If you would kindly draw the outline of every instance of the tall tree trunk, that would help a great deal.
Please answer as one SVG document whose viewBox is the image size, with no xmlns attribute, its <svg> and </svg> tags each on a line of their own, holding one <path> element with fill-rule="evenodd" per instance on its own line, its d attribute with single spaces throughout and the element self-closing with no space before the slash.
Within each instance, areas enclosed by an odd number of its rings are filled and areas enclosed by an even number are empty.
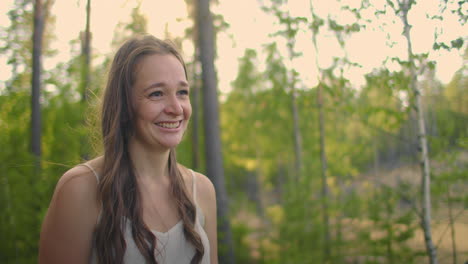
<svg viewBox="0 0 468 264">
<path fill-rule="evenodd" d="M 212 180 L 216 189 L 218 206 L 218 224 L 220 247 L 220 263 L 234 263 L 234 254 L 232 237 L 228 214 L 228 201 L 225 186 L 223 163 L 221 147 L 220 127 L 217 92 L 217 79 L 214 64 L 215 51 L 214 48 L 214 29 L 209 0 L 198 0 L 197 17 L 199 28 L 199 39 L 200 57 L 202 68 L 203 94 L 204 125 L 205 139 L 206 167 L 208 177 Z"/>
<path fill-rule="evenodd" d="M 202 86 L 201 82 L 199 78 L 199 73 L 200 51 L 198 38 L 199 26 L 196 18 L 197 10 L 197 4 L 193 4 L 194 11 L 192 15 L 194 20 L 194 24 L 192 36 L 194 47 L 194 57 L 192 65 L 193 82 L 192 99 L 193 110 L 192 115 L 192 159 L 193 167 L 196 171 L 200 166 L 200 148 L 199 150 L 200 142 L 199 130 L 200 122 L 200 91 Z"/>
<path fill-rule="evenodd" d="M 447 184 L 447 204 L 449 212 L 449 222 L 451 234 L 452 250 L 452 254 L 453 264 L 454 264 L 458 263 L 457 258 L 457 256 L 456 235 L 454 223 L 455 221 L 453 213 L 453 206 L 452 201 L 450 184 Z"/>
<path fill-rule="evenodd" d="M 261 166 L 256 166 L 256 169 L 253 180 L 255 185 L 256 192 L 255 197 L 255 203 L 257 206 L 257 213 L 263 220 L 265 215 L 264 212 L 263 199 L 262 199 L 264 196 L 262 192 L 261 183 L 261 177 L 262 173 Z M 261 157 L 260 150 L 257 146 L 256 151 L 256 160 L 259 164 L 261 161 Z M 256 140 L 256 142 L 260 142 L 258 141 Z"/>
<path fill-rule="evenodd" d="M 91 86 L 90 88 L 91 80 L 91 34 L 90 29 L 91 7 L 91 0 L 87 0 L 86 9 L 86 20 L 85 29 L 80 36 L 81 40 L 81 74 L 80 83 L 81 101 L 84 107 L 86 107 L 86 105 L 90 99 L 91 91 Z M 87 160 L 90 154 L 89 144 L 81 144 L 80 150 L 82 159 Z M 86 143 L 88 139 L 86 135 L 81 135 L 81 141 Z M 83 125 L 86 125 L 86 117 L 82 118 Z"/>
<path fill-rule="evenodd" d="M 430 167 L 426 131 L 424 119 L 424 110 L 422 106 L 422 99 L 421 92 L 417 84 L 417 74 L 414 68 L 414 59 L 410 31 L 411 27 L 408 22 L 408 13 L 415 1 L 413 0 L 398 0 L 398 6 L 399 10 L 397 14 L 399 14 L 404 26 L 403 34 L 407 41 L 407 47 L 410 75 L 410 89 L 413 91 L 415 99 L 415 104 L 414 108 L 416 112 L 417 123 L 418 127 L 418 142 L 420 154 L 420 160 L 422 175 L 422 218 L 421 223 L 424 234 L 426 248 L 429 258 L 431 264 L 437 264 L 437 252 L 432 240 L 431 225 L 431 209 L 430 186 Z"/>
<path fill-rule="evenodd" d="M 295 163 L 295 168 L 297 180 L 300 180 L 302 167 L 302 141 L 300 129 L 299 124 L 299 115 L 297 105 L 297 92 L 295 88 L 295 81 L 293 81 L 291 86 L 292 90 L 291 99 L 293 119 L 293 126 L 294 132 L 293 130 L 294 141 Z"/>
<path fill-rule="evenodd" d="M 91 53 L 91 35 L 90 28 L 91 6 L 91 0 L 87 0 L 86 11 L 86 22 L 85 29 L 84 33 L 82 37 L 82 76 L 81 80 L 82 84 L 82 101 L 85 102 L 89 101 L 91 77 L 90 75 Z"/>
<path fill-rule="evenodd" d="M 192 74 L 193 72 L 192 91 L 191 93 L 192 97 L 192 106 L 193 110 L 191 120 L 192 118 L 192 166 L 194 170 L 198 170 L 200 166 L 199 152 L 199 148 L 200 144 L 199 145 L 200 138 L 199 134 L 200 114 L 199 115 L 200 109 L 199 103 L 200 101 L 200 82 L 197 77 L 198 75 L 197 71 L 198 59 L 198 49 L 195 45 L 195 54 L 193 64 L 193 69 Z"/>
<path fill-rule="evenodd" d="M 41 166 L 40 164 L 41 156 L 41 109 L 40 102 L 41 80 L 42 58 L 42 50 L 44 26 L 44 13 L 42 0 L 35 0 L 34 5 L 34 18 L 33 41 L 32 75 L 32 92 L 31 115 L 31 150 L 36 159 L 36 169 L 39 170 Z"/>
<path fill-rule="evenodd" d="M 192 147 L 192 168 L 197 171 L 200 167 L 200 138 L 199 134 L 200 118 L 200 94 L 201 84 L 199 76 L 200 75 L 199 64 L 200 61 L 199 56 L 198 30 L 197 11 L 197 3 L 193 0 L 185 0 L 186 5 L 189 18 L 192 19 L 193 23 L 192 29 L 191 31 L 187 30 L 187 37 L 191 38 L 194 48 L 193 60 L 191 66 L 191 93 L 192 115 L 191 119 L 192 129 L 191 139 Z"/>
<path fill-rule="evenodd" d="M 323 89 L 321 81 L 318 86 L 317 104 L 319 111 L 319 131 L 320 149 L 321 171 L 321 175 L 322 189 L 321 187 L 322 201 L 323 218 L 324 226 L 324 263 L 328 263 L 331 259 L 330 241 L 331 241 L 330 235 L 329 220 L 329 195 L 327 179 L 327 159 L 325 149 L 325 123 L 323 107 Z"/>
<path fill-rule="evenodd" d="M 312 37 L 312 41 L 315 52 L 315 63 L 317 70 L 317 78 L 318 82 L 317 91 L 317 104 L 319 112 L 319 134 L 320 150 L 321 172 L 321 189 L 322 211 L 324 227 L 324 263 L 329 263 L 331 260 L 331 241 L 329 217 L 329 195 L 327 177 L 327 158 L 325 148 L 326 148 L 325 135 L 325 122 L 323 106 L 323 96 L 322 71 L 319 65 L 318 60 L 319 52 L 317 42 L 317 35 L 319 31 L 319 28 L 313 28 Z M 312 19 L 318 18 L 317 17 L 314 11 L 312 0 L 309 1 Z"/>
<path fill-rule="evenodd" d="M 291 104 L 293 119 L 293 132 L 294 144 L 295 162 L 296 180 L 299 181 L 301 177 L 302 163 L 302 138 L 299 123 L 299 116 L 297 104 L 296 75 L 293 65 L 293 60 L 295 56 L 294 48 L 295 42 L 295 38 L 287 38 L 287 45 L 289 53 L 289 59 L 291 63 L 290 77 L 289 79 L 291 90 Z M 295 35 L 291 22 L 286 23 L 287 28 L 287 32 Z M 290 17 L 289 13 L 288 11 L 287 16 Z"/>
<path fill-rule="evenodd" d="M 291 104 L 293 119 L 293 133 L 294 143 L 295 163 L 296 181 L 299 182 L 301 177 L 302 163 L 302 141 L 299 123 L 299 116 L 297 104 L 297 92 L 295 87 L 296 85 L 294 69 L 291 69 L 290 77 L 291 93 Z M 291 59 L 292 62 L 292 56 Z M 292 55 L 292 51 L 291 52 Z"/>
</svg>

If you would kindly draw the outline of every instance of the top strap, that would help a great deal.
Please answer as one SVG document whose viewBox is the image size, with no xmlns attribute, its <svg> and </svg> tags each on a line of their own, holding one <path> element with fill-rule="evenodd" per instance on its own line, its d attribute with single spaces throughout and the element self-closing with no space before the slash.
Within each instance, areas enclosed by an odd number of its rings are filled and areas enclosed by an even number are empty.
<svg viewBox="0 0 468 264">
<path fill-rule="evenodd" d="M 190 170 L 192 177 L 192 181 L 193 185 L 192 183 L 193 187 L 192 185 L 193 191 L 192 190 L 193 195 L 193 198 L 196 205 L 196 177 L 193 171 L 193 170 L 190 169 Z"/>
<path fill-rule="evenodd" d="M 79 164 L 85 166 L 91 170 L 95 176 L 98 184 L 99 182 L 99 175 L 92 166 L 87 163 L 82 163 L 84 164 Z"/>
<path fill-rule="evenodd" d="M 193 198 L 196 210 L 196 223 L 201 225 L 203 228 L 205 223 L 205 218 L 202 210 L 198 207 L 197 202 L 196 180 L 197 177 L 196 176 L 194 172 L 190 168 L 190 171 L 192 175 L 192 185 L 193 190 L 192 192 L 193 194 Z"/>
</svg>

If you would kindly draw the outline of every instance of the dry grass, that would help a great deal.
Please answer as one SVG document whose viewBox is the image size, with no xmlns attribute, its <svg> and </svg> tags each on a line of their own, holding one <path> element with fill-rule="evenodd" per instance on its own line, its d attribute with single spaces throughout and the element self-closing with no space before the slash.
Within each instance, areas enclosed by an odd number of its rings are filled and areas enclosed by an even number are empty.
<svg viewBox="0 0 468 264">
<path fill-rule="evenodd" d="M 421 182 L 421 173 L 419 165 L 406 165 L 389 171 L 379 171 L 378 174 L 370 174 L 364 175 L 356 186 L 361 186 L 365 184 L 372 184 L 378 186 L 383 185 L 398 188 L 399 183 L 403 182 L 412 186 L 417 192 Z M 431 226 L 432 230 L 433 241 L 438 250 L 438 259 L 440 264 L 453 264 L 453 250 L 451 232 L 449 225 L 449 215 L 448 208 L 438 208 L 432 212 L 432 222 Z M 455 237 L 455 241 L 457 257 L 457 264 L 468 262 L 468 210 L 460 207 L 453 209 L 453 213 L 456 218 L 454 222 Z M 422 229 L 418 229 L 414 237 L 410 240 L 409 245 L 413 248 L 417 250 L 425 251 L 425 246 L 424 237 Z M 437 174 L 446 171 L 448 168 L 443 163 L 437 162 L 432 162 L 432 171 Z M 468 162 L 468 152 L 462 152 L 458 157 L 456 163 L 463 168 Z M 458 189 L 463 191 L 466 187 L 467 181 L 462 181 Z M 421 258 L 421 263 L 429 263 L 426 259 Z"/>
<path fill-rule="evenodd" d="M 393 187 L 398 193 L 399 184 L 403 182 L 410 185 L 411 198 L 416 198 L 421 182 L 420 166 L 414 165 L 407 165 L 388 171 L 380 171 L 376 174 L 363 175 L 353 182 L 351 188 L 365 196 L 367 191 L 383 186 Z M 278 235 L 277 230 L 268 230 L 269 228 L 275 229 L 283 217 L 275 217 L 282 214 L 272 214 L 267 212 L 269 221 L 266 222 L 258 216 L 250 213 L 246 210 L 240 210 L 233 221 L 247 224 L 252 232 L 245 237 L 245 243 L 249 247 L 252 259 L 260 259 L 259 249 L 269 252 L 279 251 L 278 245 L 271 245 L 267 243 L 273 237 Z M 362 218 L 360 219 L 341 219 L 344 239 L 348 241 L 356 241 L 350 249 L 349 263 L 365 263 L 370 260 L 376 263 L 386 263 L 386 256 L 361 256 L 358 252 L 366 252 L 366 243 L 359 243 L 357 235 L 359 230 L 369 232 L 372 240 L 377 240 L 386 236 L 386 232 L 377 228 L 374 222 L 368 219 Z M 440 207 L 432 210 L 432 239 L 437 248 L 439 264 L 453 264 L 453 253 L 452 236 L 449 224 L 448 208 Z M 468 259 L 468 210 L 459 206 L 452 211 L 456 217 L 454 225 L 457 260 L 457 264 L 464 264 Z M 425 252 L 425 245 L 423 233 L 421 228 L 417 228 L 414 236 L 405 244 L 416 251 Z M 444 164 L 433 162 L 433 173 L 440 173 L 447 169 Z M 403 231 L 408 227 L 404 225 L 393 225 L 394 231 Z M 468 161 L 468 151 L 458 161 L 466 165 Z M 415 263 L 428 263 L 427 257 L 422 257 Z M 462 181 L 459 190 L 463 191 L 468 182 Z M 405 204 L 401 210 L 410 210 Z M 415 218 L 414 226 L 419 219 Z M 276 218 L 280 220 L 274 222 Z"/>
<path fill-rule="evenodd" d="M 433 240 L 438 246 L 438 258 L 440 264 L 453 264 L 452 251 L 453 253 L 451 233 L 447 220 L 443 221 L 434 221 L 432 225 L 432 230 Z M 468 211 L 464 210 L 456 219 L 454 225 L 457 257 L 458 263 L 465 263 L 468 259 Z M 414 248 L 420 250 L 424 250 L 425 248 L 423 232 L 419 229 L 412 240 L 410 241 L 410 245 Z M 441 209 L 441 212 L 434 212 L 440 217 L 446 217 L 448 213 Z"/>
</svg>

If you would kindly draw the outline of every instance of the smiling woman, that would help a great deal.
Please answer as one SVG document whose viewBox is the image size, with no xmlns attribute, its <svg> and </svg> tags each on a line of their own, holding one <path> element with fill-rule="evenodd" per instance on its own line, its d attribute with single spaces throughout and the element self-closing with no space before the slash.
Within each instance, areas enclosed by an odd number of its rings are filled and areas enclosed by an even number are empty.
<svg viewBox="0 0 468 264">
<path fill-rule="evenodd" d="M 104 145 L 104 155 L 79 165 L 65 173 L 58 183 L 42 228 L 39 257 L 39 263 L 217 263 L 216 204 L 214 186 L 205 176 L 188 169 L 177 163 L 174 148 L 181 142 L 191 114 L 188 83 L 184 63 L 180 55 L 172 45 L 151 36 L 137 36 L 124 43 L 115 56 L 110 71 L 106 89 L 104 93 L 102 113 L 102 134 Z"/>
<path fill-rule="evenodd" d="M 136 144 L 141 143 L 148 146 L 154 146 L 152 150 L 158 150 L 158 148 L 172 148 L 178 145 L 182 139 L 183 134 L 186 129 L 192 111 L 189 96 L 189 86 L 185 75 L 185 71 L 180 61 L 175 57 L 171 55 L 162 55 L 156 54 L 142 58 L 137 71 L 137 80 L 134 87 L 135 126 L 135 133 L 138 134 L 131 147 Z"/>
</svg>

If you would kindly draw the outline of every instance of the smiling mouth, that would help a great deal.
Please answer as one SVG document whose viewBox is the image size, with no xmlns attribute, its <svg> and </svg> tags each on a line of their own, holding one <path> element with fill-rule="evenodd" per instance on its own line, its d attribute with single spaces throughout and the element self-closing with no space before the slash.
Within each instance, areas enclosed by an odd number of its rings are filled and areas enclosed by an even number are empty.
<svg viewBox="0 0 468 264">
<path fill-rule="evenodd" d="M 166 122 L 154 123 L 158 126 L 164 128 L 174 129 L 179 127 L 181 123 L 181 121 L 176 121 L 178 122 Z"/>
</svg>

